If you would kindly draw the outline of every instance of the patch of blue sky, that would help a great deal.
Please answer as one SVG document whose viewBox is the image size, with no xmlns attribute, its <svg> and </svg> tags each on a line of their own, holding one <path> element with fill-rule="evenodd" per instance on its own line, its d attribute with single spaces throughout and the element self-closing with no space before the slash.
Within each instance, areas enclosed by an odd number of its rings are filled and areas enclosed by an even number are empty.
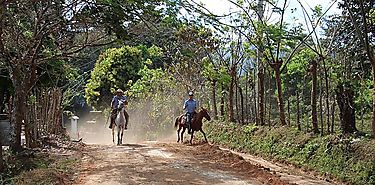
<svg viewBox="0 0 375 185">
<path fill-rule="evenodd" d="M 323 13 L 327 11 L 325 16 L 329 16 L 335 14 L 339 14 L 342 12 L 338 7 L 338 2 L 342 0 L 287 0 L 287 4 L 286 9 L 284 20 L 290 27 L 301 25 L 308 33 L 308 30 L 312 30 L 312 26 L 308 21 L 307 25 L 304 15 L 304 11 L 300 4 L 307 10 L 306 15 L 313 15 L 313 10 L 316 6 L 321 5 Z M 227 15 L 233 12 L 237 12 L 241 11 L 240 8 L 235 5 L 228 0 L 188 0 L 188 1 L 203 5 L 209 12 L 219 16 L 223 15 Z M 268 23 L 276 23 L 280 21 L 280 14 L 273 12 L 271 7 L 266 6 L 265 11 L 265 18 Z M 199 16 L 191 12 L 183 11 L 180 13 L 187 18 L 195 16 Z M 279 8 L 283 6 L 284 0 L 278 0 L 276 4 Z M 229 23 L 229 20 L 221 20 L 224 22 Z M 321 31 L 318 27 L 318 32 Z"/>
</svg>

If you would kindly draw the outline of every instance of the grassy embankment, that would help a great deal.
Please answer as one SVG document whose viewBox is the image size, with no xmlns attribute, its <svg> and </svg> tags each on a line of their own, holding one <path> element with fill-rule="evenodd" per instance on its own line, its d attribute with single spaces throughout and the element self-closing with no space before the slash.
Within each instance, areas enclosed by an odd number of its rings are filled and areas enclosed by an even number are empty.
<svg viewBox="0 0 375 185">
<path fill-rule="evenodd" d="M 74 144 L 67 141 L 54 141 L 53 145 L 45 145 L 41 148 L 32 150 L 27 149 L 17 154 L 13 154 L 6 150 L 3 155 L 5 168 L 2 174 L 0 172 L 0 184 L 30 185 L 41 185 L 64 184 L 72 184 L 78 169 L 77 166 L 79 163 L 81 155 L 79 151 L 80 144 Z"/>
<path fill-rule="evenodd" d="M 295 128 L 285 127 L 279 127 L 270 129 L 267 127 L 259 127 L 252 125 L 241 126 L 233 123 L 224 123 L 212 122 L 204 125 L 210 141 L 223 146 L 236 150 L 253 154 L 272 160 L 289 163 L 300 167 L 305 168 L 319 172 L 323 175 L 328 174 L 338 178 L 339 180 L 356 184 L 375 184 L 375 140 L 368 138 L 354 138 L 348 136 L 344 137 L 340 135 L 328 135 L 322 137 L 304 133 L 299 131 Z"/>
</svg>

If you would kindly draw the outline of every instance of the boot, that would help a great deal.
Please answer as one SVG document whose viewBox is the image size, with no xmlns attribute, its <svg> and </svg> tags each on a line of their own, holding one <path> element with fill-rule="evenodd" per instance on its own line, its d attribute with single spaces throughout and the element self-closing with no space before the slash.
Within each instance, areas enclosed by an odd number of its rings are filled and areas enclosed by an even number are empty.
<svg viewBox="0 0 375 185">
<path fill-rule="evenodd" d="M 192 125 L 188 124 L 188 134 L 191 134 L 191 126 Z"/>
<path fill-rule="evenodd" d="M 129 113 L 128 115 L 127 111 L 125 111 L 125 119 L 126 121 L 124 129 L 127 130 L 127 128 L 129 121 Z"/>
</svg>

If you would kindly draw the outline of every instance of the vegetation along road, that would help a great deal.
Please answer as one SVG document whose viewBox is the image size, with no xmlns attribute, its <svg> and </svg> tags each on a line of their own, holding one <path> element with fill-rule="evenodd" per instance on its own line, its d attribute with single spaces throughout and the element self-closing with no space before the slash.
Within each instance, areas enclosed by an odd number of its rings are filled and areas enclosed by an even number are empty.
<svg viewBox="0 0 375 185">
<path fill-rule="evenodd" d="M 0 0 L 0 184 L 14 185 L 107 184 L 333 184 L 375 185 L 375 0 L 369 0 Z M 182 114 L 193 120 L 191 127 L 194 133 L 193 145 L 177 143 L 176 127 L 188 127 Z M 110 128 L 124 130 L 123 144 L 116 136 L 114 145 Z M 201 143 L 203 130 L 209 143 Z"/>
</svg>

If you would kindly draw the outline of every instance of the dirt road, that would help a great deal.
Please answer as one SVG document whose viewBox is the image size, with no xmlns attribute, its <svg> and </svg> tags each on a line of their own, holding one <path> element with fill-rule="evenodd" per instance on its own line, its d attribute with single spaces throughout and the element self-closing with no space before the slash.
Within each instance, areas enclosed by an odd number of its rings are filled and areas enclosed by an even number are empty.
<svg viewBox="0 0 375 185">
<path fill-rule="evenodd" d="M 222 151 L 217 147 L 206 144 L 200 144 L 195 146 L 191 146 L 180 144 L 154 143 L 147 143 L 143 144 L 130 144 L 119 146 L 89 145 L 84 155 L 81 175 L 78 184 L 106 184 L 110 185 L 125 184 L 229 184 L 233 185 L 240 184 L 252 184 L 256 185 L 263 184 L 287 184 L 272 174 L 255 166 L 248 164 L 240 157 L 235 157 L 229 152 Z"/>
<path fill-rule="evenodd" d="M 144 135 L 141 129 L 130 127 L 126 134 L 125 143 L 138 143 L 136 144 L 127 144 L 120 146 L 116 146 L 112 144 L 111 130 L 103 129 L 103 125 L 98 124 L 96 125 L 83 126 L 80 130 L 80 134 L 87 145 L 83 150 L 83 159 L 80 165 L 78 178 L 74 184 L 85 185 L 96 185 L 102 184 L 106 185 L 135 184 L 170 185 L 177 184 L 181 185 L 187 184 L 252 185 L 271 184 L 280 185 L 289 184 L 312 185 L 318 184 L 325 185 L 332 185 L 313 176 L 299 173 L 298 169 L 292 170 L 290 166 L 272 163 L 250 155 L 232 152 L 207 143 L 195 143 L 192 147 L 188 144 L 175 143 L 176 136 L 174 130 L 163 135 L 163 138 L 158 138 L 159 142 L 144 142 L 140 135 Z"/>
<path fill-rule="evenodd" d="M 281 179 L 278 173 L 270 171 L 270 169 L 257 166 L 251 164 L 241 156 L 228 151 L 219 149 L 219 147 L 201 143 L 191 146 L 186 144 L 149 142 L 141 144 L 126 144 L 122 146 L 104 145 L 88 145 L 84 153 L 84 157 L 81 166 L 81 172 L 77 184 L 88 185 L 102 184 L 107 185 L 134 184 L 154 184 L 158 185 L 171 184 L 210 184 L 247 185 L 274 184 L 278 185 L 285 184 L 290 184 L 287 179 Z"/>
</svg>

